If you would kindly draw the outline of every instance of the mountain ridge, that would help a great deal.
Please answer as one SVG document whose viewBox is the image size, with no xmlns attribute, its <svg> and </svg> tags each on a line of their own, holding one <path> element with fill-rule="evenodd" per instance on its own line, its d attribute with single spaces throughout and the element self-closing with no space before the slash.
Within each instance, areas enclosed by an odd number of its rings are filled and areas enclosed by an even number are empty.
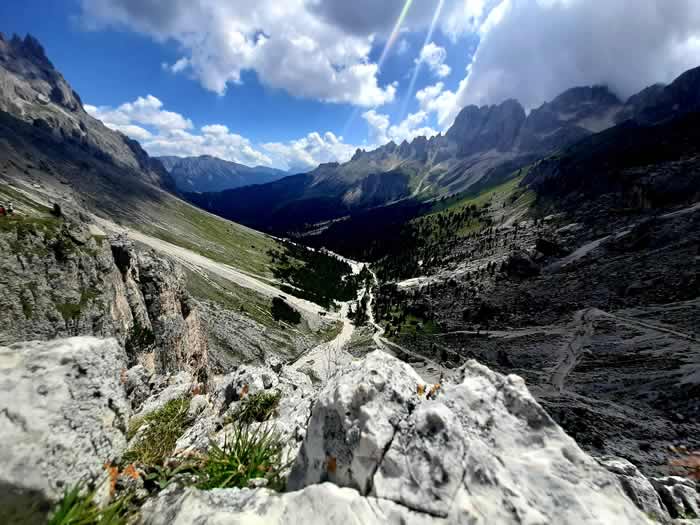
<svg viewBox="0 0 700 525">
<path fill-rule="evenodd" d="M 175 185 L 178 190 L 184 192 L 206 192 L 219 191 L 257 184 L 262 184 L 274 181 L 289 175 L 286 171 L 264 166 L 250 166 L 226 160 L 211 155 L 187 156 L 165 156 L 157 157 L 174 180 Z"/>
<path fill-rule="evenodd" d="M 366 209 L 406 199 L 424 201 L 465 191 L 476 185 L 487 186 L 534 162 L 583 139 L 634 118 L 646 125 L 698 108 L 697 93 L 700 89 L 700 67 L 681 75 L 668 86 L 654 85 L 623 101 L 608 88 L 600 85 L 571 88 L 527 114 L 520 102 L 510 99 L 496 105 L 480 106 L 470 105 L 462 109 L 448 131 L 430 138 L 420 137 L 397 144 L 392 141 L 372 151 L 357 150 L 349 162 L 322 165 L 302 176 L 288 177 L 241 192 L 237 190 L 187 196 L 192 202 L 219 215 L 264 230 L 282 234 L 305 230 L 315 223 L 342 218 L 360 209 Z M 250 212 L 256 207 L 271 210 L 264 218 Z M 325 211 L 317 210 L 321 202 Z"/>
</svg>

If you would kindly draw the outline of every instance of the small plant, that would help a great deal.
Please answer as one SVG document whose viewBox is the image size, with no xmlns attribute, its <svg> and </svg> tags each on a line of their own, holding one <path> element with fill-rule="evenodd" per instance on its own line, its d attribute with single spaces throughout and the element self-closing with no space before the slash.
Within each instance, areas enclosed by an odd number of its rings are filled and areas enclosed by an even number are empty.
<svg viewBox="0 0 700 525">
<path fill-rule="evenodd" d="M 207 456 L 200 465 L 198 475 L 200 479 L 198 486 L 203 489 L 226 488 L 244 488 L 248 486 L 248 481 L 257 478 L 264 478 L 268 480 L 268 487 L 278 490 L 282 489 L 284 485 L 283 471 L 289 466 L 283 462 L 283 442 L 279 434 L 270 427 L 261 427 L 255 428 L 239 424 L 234 426 L 233 434 L 228 435 L 223 446 L 212 445 Z"/>
<path fill-rule="evenodd" d="M 129 511 L 129 496 L 118 498 L 110 504 L 104 508 L 99 508 L 94 501 L 94 492 L 85 492 L 83 485 L 79 483 L 66 490 L 63 496 L 56 506 L 48 521 L 48 525 L 122 525 L 127 523 Z"/>
<path fill-rule="evenodd" d="M 261 423 L 267 421 L 274 413 L 282 396 L 280 392 L 265 392 L 261 391 L 244 397 L 229 419 L 232 422 L 247 424 L 255 422 Z"/>
<path fill-rule="evenodd" d="M 184 430 L 190 402 L 189 397 L 171 400 L 160 409 L 147 415 L 143 418 L 132 422 L 129 429 L 129 439 L 133 438 L 143 425 L 147 426 L 135 445 L 124 454 L 123 463 L 138 463 L 146 465 L 161 465 L 172 452 L 178 439 Z"/>
</svg>

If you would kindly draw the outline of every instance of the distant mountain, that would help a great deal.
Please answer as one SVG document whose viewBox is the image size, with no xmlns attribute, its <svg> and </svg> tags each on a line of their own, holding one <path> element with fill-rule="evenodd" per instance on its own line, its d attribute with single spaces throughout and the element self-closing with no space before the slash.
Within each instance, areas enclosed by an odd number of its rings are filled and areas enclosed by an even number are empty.
<svg viewBox="0 0 700 525">
<path fill-rule="evenodd" d="M 519 169 L 590 136 L 633 118 L 643 124 L 656 123 L 685 112 L 700 110 L 700 68 L 686 73 L 667 87 L 658 85 L 646 89 L 624 102 L 604 86 L 575 87 L 527 114 L 519 102 L 511 99 L 497 105 L 463 107 L 449 131 L 431 138 L 418 137 L 411 142 L 389 143 L 372 151 L 358 150 L 349 162 L 324 164 L 307 174 L 284 178 L 275 182 L 249 188 L 190 196 L 193 202 L 219 215 L 265 230 L 282 233 L 308 229 L 315 223 L 341 218 L 357 210 L 373 208 L 402 200 L 424 201 L 498 183 Z"/>
<path fill-rule="evenodd" d="M 175 181 L 177 189 L 183 192 L 215 192 L 257 184 L 263 184 L 277 180 L 288 175 L 285 171 L 263 166 L 248 167 L 248 166 L 207 155 L 195 157 L 186 157 L 166 156 L 158 158 Z"/>
</svg>

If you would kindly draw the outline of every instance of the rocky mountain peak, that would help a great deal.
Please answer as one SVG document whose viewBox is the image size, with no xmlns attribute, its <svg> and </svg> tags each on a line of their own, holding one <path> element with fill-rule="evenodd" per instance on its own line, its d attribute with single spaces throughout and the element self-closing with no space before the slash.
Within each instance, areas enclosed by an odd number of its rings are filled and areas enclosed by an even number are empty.
<svg viewBox="0 0 700 525">
<path fill-rule="evenodd" d="M 644 97 L 638 97 L 634 100 L 638 105 L 634 118 L 643 123 L 655 123 L 668 120 L 687 113 L 700 111 L 700 67 L 686 71 L 669 85 L 665 87 L 653 86 L 648 91 L 640 93 Z"/>
<path fill-rule="evenodd" d="M 584 86 L 571 88 L 558 96 L 549 103 L 549 107 L 555 110 L 569 112 L 578 112 L 587 106 L 593 106 L 597 108 L 621 105 L 622 101 L 605 85 L 595 85 L 593 86 Z"/>
<path fill-rule="evenodd" d="M 452 127 L 447 131 L 446 136 L 449 140 L 458 144 L 460 156 L 465 156 L 493 149 L 504 151 L 511 149 L 526 118 L 525 110 L 519 102 L 513 99 L 509 99 L 497 105 L 479 107 L 474 105 L 467 106 L 460 111 Z"/>
</svg>

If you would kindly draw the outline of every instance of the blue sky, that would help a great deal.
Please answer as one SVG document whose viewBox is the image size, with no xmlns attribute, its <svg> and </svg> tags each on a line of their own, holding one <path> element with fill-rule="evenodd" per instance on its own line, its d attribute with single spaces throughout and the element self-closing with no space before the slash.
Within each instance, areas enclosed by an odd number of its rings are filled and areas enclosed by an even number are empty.
<svg viewBox="0 0 700 525">
<path fill-rule="evenodd" d="M 117 23 L 108 19 L 92 24 L 96 17 L 84 10 L 85 3 L 78 0 L 28 0 L 21 2 L 3 2 L 0 8 L 3 33 L 31 33 L 43 43 L 49 57 L 81 96 L 86 105 L 113 109 L 151 94 L 161 102 L 163 110 L 177 113 L 193 123 L 189 133 L 196 133 L 203 126 L 215 124 L 226 126 L 230 132 L 245 138 L 255 149 L 259 144 L 292 142 L 316 132 L 323 136 L 326 131 L 343 138 L 345 158 L 355 146 L 370 147 L 387 140 L 372 131 L 362 114 L 371 110 L 388 117 L 392 124 L 399 123 L 409 114 L 419 111 L 419 102 L 407 90 L 426 36 L 427 27 L 403 27 L 376 77 L 379 86 L 397 85 L 393 100 L 382 104 L 360 104 L 344 102 L 327 102 L 260 81 L 255 69 L 243 69 L 239 83 L 229 81 L 223 94 L 206 87 L 192 72 L 175 73 L 164 68 L 162 64 L 175 64 L 179 58 L 188 56 L 188 48 L 176 38 L 162 38 L 153 32 L 139 30 L 135 24 Z M 470 60 L 476 37 L 471 34 L 448 36 L 439 30 L 434 32 L 431 42 L 445 50 L 444 63 L 451 73 L 441 77 L 422 63 L 414 91 L 441 81 L 446 86 L 457 86 Z M 362 36 L 373 40 L 366 58 L 369 63 L 377 63 L 391 32 L 379 30 Z M 428 128 L 438 130 L 437 114 L 427 115 L 416 129 Z M 302 168 L 305 162 L 286 162 L 273 158 L 273 163 L 285 168 Z M 232 159 L 252 163 L 246 156 L 228 155 Z M 151 126 L 140 122 L 141 127 L 152 133 L 158 132 Z M 168 149 L 150 148 L 153 153 L 169 153 Z M 413 138 L 410 131 L 403 138 Z M 401 10 L 393 16 L 395 22 Z"/>
<path fill-rule="evenodd" d="M 359 0 L 73 0 L 24 0 L 0 2 L 1 31 L 6 34 L 30 32 L 42 42 L 49 57 L 81 96 L 87 110 L 108 125 L 138 139 L 151 154 L 211 154 L 250 165 L 265 164 L 296 171 L 309 170 L 320 162 L 348 159 L 356 147 L 370 148 L 392 140 L 399 141 L 446 130 L 461 107 L 469 103 L 498 103 L 509 97 L 518 98 L 529 110 L 574 85 L 605 83 L 623 97 L 654 82 L 666 82 L 700 61 L 700 2 L 681 0 L 672 6 L 663 0 Z M 418 75 L 410 85 L 419 61 Z"/>
</svg>

